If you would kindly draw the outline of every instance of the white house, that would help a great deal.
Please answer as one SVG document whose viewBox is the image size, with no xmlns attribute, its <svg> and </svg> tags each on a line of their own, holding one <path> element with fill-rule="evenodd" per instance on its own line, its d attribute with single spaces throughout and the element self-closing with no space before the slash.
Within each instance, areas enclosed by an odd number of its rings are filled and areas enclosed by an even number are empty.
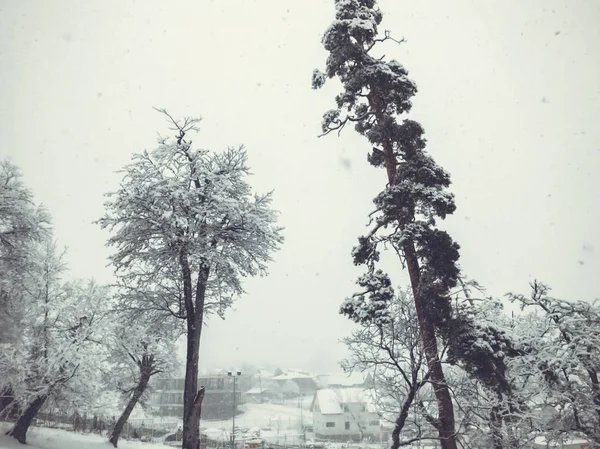
<svg viewBox="0 0 600 449">
<path fill-rule="evenodd" d="M 311 411 L 313 415 L 313 425 L 315 437 L 320 439 L 344 441 L 353 440 L 361 440 L 361 438 L 372 438 L 379 439 L 380 431 L 380 423 L 379 416 L 374 407 L 367 390 L 360 388 L 338 388 L 336 389 L 320 389 L 315 392 L 311 406 Z"/>
<path fill-rule="evenodd" d="M 287 396 L 294 397 L 300 394 L 305 395 L 312 394 L 318 387 L 312 375 L 304 372 L 297 372 L 289 371 L 289 372 L 281 374 L 271 378 L 270 380 L 277 382 Z"/>
</svg>

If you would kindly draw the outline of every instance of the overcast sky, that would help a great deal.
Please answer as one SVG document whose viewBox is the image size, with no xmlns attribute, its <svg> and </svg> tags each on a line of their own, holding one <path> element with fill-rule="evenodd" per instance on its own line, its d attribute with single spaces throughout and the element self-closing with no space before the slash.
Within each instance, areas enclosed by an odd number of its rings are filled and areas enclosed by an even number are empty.
<svg viewBox="0 0 600 449">
<path fill-rule="evenodd" d="M 287 241 L 271 265 L 270 276 L 246 282 L 247 293 L 223 321 L 212 319 L 203 336 L 201 360 L 205 367 L 231 367 L 244 361 L 320 371 L 335 370 L 345 348 L 338 342 L 352 327 L 337 312 L 342 299 L 353 292 L 357 269 L 351 265 L 350 250 L 366 224 L 372 198 L 385 184 L 384 174 L 366 164 L 369 145 L 348 128 L 342 136 L 319 137 L 321 115 L 332 106 L 340 85 L 331 81 L 320 92 L 309 89 L 312 69 L 323 68 L 326 55 L 319 40 L 333 17 L 333 0 L 138 0 L 84 1 L 0 0 L 0 158 L 8 157 L 22 168 L 27 184 L 52 213 L 58 240 L 68 246 L 71 275 L 111 281 L 104 244 L 107 235 L 90 222 L 103 215 L 103 193 L 117 189 L 120 176 L 114 172 L 128 162 L 131 153 L 155 146 L 156 132 L 167 133 L 166 123 L 151 107 L 166 107 L 174 116 L 202 115 L 201 132 L 192 140 L 200 147 L 220 150 L 229 145 L 246 144 L 254 174 L 252 184 L 258 191 L 275 190 L 275 207 L 280 211 Z M 552 285 L 556 297 L 590 300 L 599 296 L 600 250 L 600 55 L 600 3 L 596 0 L 409 1 L 389 0 L 379 2 L 384 15 L 383 27 L 407 42 L 386 47 L 386 54 L 404 64 L 419 87 L 412 116 L 424 125 L 432 154 L 452 175 L 458 210 L 444 225 L 462 246 L 461 263 L 465 275 L 476 279 L 498 297 L 509 291 L 528 292 L 528 282 L 536 277 Z M 392 266 L 395 284 L 406 283 L 398 265 Z"/>
</svg>

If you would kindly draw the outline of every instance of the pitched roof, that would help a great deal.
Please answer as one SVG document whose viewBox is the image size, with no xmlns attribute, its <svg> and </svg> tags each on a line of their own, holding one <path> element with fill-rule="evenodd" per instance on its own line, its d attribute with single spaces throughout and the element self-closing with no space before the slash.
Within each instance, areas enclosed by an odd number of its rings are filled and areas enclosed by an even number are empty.
<svg viewBox="0 0 600 449">
<path fill-rule="evenodd" d="M 360 386 L 364 385 L 367 379 L 368 375 L 364 373 L 360 372 L 354 372 L 350 373 L 327 373 L 319 374 L 316 376 L 319 382 L 323 387 L 334 386 L 342 386 L 347 387 L 356 386 Z"/>
<path fill-rule="evenodd" d="M 271 378 L 271 380 L 288 380 L 304 378 L 308 378 L 312 379 L 312 376 L 308 374 L 296 372 L 288 372 Z"/>
<path fill-rule="evenodd" d="M 317 403 L 321 414 L 340 414 L 344 413 L 343 409 L 343 405 L 347 404 L 360 403 L 366 404 L 368 412 L 376 412 L 375 408 L 368 390 L 361 388 L 340 388 L 336 389 L 323 389 L 315 391 L 315 396 L 313 400 L 313 410 Z"/>
</svg>

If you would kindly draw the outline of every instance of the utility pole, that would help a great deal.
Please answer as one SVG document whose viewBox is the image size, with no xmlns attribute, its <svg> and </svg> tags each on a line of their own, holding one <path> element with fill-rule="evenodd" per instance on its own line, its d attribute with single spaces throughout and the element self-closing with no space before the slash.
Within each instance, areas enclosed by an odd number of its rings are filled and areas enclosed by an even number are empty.
<svg viewBox="0 0 600 449">
<path fill-rule="evenodd" d="M 261 372 L 259 369 L 258 373 L 259 381 L 259 396 L 262 403 L 262 387 L 261 376 Z"/>
<path fill-rule="evenodd" d="M 233 405 L 232 424 L 231 445 L 231 449 L 235 449 L 235 417 L 237 409 L 236 408 L 236 382 L 238 377 L 241 376 L 241 372 L 238 371 L 234 373 L 232 372 L 227 372 L 228 376 L 233 377 Z"/>
<path fill-rule="evenodd" d="M 306 439 L 305 430 L 303 419 L 303 396 L 301 393 L 300 398 L 300 424 L 302 436 L 302 443 L 304 443 Z"/>
</svg>

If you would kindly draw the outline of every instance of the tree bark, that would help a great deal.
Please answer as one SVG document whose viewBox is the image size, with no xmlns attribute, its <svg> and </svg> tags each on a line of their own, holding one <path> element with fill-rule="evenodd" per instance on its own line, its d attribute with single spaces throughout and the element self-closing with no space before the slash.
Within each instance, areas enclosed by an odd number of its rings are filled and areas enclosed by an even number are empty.
<svg viewBox="0 0 600 449">
<path fill-rule="evenodd" d="M 454 410 L 452 400 L 444 375 L 440 359 L 438 355 L 437 340 L 433 326 L 425 316 L 421 299 L 415 295 L 415 305 L 420 326 L 420 332 L 423 343 L 432 385 L 438 406 L 438 417 L 440 424 L 438 431 L 442 449 L 457 449 L 455 430 Z"/>
<path fill-rule="evenodd" d="M 420 268 L 414 244 L 407 241 L 402 247 L 412 288 L 420 335 L 424 350 L 432 384 L 438 406 L 438 416 L 439 422 L 438 431 L 442 449 L 457 449 L 453 403 L 444 375 L 438 353 L 437 340 L 433 323 L 427 318 L 423 300 L 420 294 Z M 397 163 L 392 144 L 389 140 L 382 143 L 386 171 L 389 185 L 393 186 L 397 180 Z M 369 96 L 369 103 L 377 119 L 380 123 L 384 121 L 384 112 L 380 105 L 380 101 L 376 93 L 372 92 Z M 398 219 L 399 225 L 402 231 L 408 222 Z M 410 218 L 414 219 L 414 214 Z"/>
<path fill-rule="evenodd" d="M 17 440 L 20 444 L 26 444 L 26 434 L 33 420 L 48 398 L 47 394 L 38 396 L 30 403 L 19 417 L 13 428 L 6 433 L 6 435 L 11 436 Z"/>
<path fill-rule="evenodd" d="M 421 339 L 433 388 L 438 406 L 438 417 L 440 424 L 438 431 L 442 449 L 457 449 L 454 418 L 454 408 L 440 359 L 438 354 L 437 339 L 434 326 L 428 318 L 425 312 L 425 305 L 419 291 L 421 271 L 413 242 L 408 242 L 402 247 L 411 284 Z M 391 144 L 383 145 L 389 184 L 393 185 L 396 180 L 396 160 L 393 154 Z M 401 228 L 404 228 L 404 224 L 400 223 Z M 393 168 L 388 164 L 394 163 Z"/>
<path fill-rule="evenodd" d="M 187 257 L 184 253 L 180 260 L 184 283 L 184 293 L 187 317 L 187 339 L 186 372 L 184 390 L 184 409 L 182 443 L 182 449 L 198 449 L 200 444 L 199 434 L 200 422 L 201 404 L 205 389 L 198 391 L 199 351 L 203 322 L 206 285 L 209 274 L 209 268 L 205 266 L 199 270 L 194 301 L 192 290 L 191 274 Z"/>
<path fill-rule="evenodd" d="M 447 385 L 438 353 L 437 340 L 434 327 L 426 315 L 422 298 L 419 291 L 420 273 L 418 262 L 413 244 L 405 244 L 404 252 L 412 287 L 415 306 L 419 326 L 420 334 L 434 392 L 438 406 L 438 417 L 440 425 L 438 429 L 442 449 L 457 449 L 455 430 L 454 409 L 449 389 Z"/>
<path fill-rule="evenodd" d="M 134 391 L 132 396 L 123 412 L 115 424 L 108 441 L 116 448 L 121 434 L 126 423 L 131 413 L 143 394 L 147 387 L 150 379 L 152 366 L 150 366 L 148 370 L 147 367 L 143 367 L 139 382 Z"/>
<path fill-rule="evenodd" d="M 410 389 L 406 398 L 405 399 L 399 414 L 395 421 L 394 429 L 392 432 L 392 442 L 391 449 L 399 449 L 400 445 L 400 434 L 404 427 L 409 414 L 410 408 L 415 398 L 420 385 L 414 383 Z"/>
<path fill-rule="evenodd" d="M 184 409 L 183 426 L 182 449 L 197 449 L 199 441 L 199 411 L 197 412 L 198 419 L 195 419 L 196 413 L 196 400 L 198 393 L 198 373 L 199 369 L 198 365 L 199 359 L 200 329 L 193 325 L 188 324 L 186 368 L 184 391 Z"/>
</svg>

